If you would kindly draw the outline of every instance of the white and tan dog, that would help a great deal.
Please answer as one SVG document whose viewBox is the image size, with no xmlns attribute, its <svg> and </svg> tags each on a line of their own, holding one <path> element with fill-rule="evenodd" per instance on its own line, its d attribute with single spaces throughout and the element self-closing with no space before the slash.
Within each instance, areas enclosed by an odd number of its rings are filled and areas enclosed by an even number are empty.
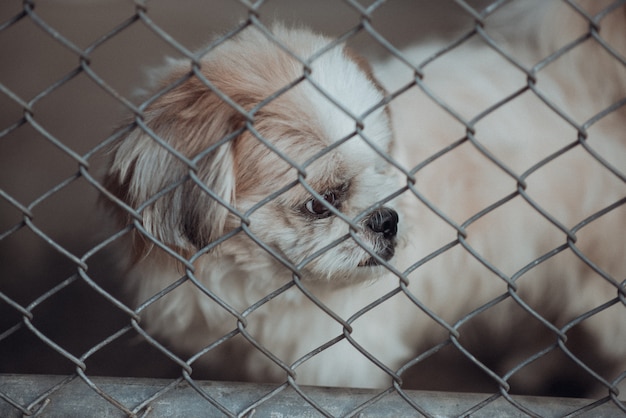
<svg viewBox="0 0 626 418">
<path fill-rule="evenodd" d="M 139 214 L 141 227 L 131 230 L 128 277 L 140 304 L 159 296 L 141 308 L 145 329 L 181 355 L 192 356 L 208 347 L 191 365 L 202 367 L 210 378 L 283 382 L 292 373 L 299 384 L 386 388 L 392 381 L 390 375 L 417 355 L 449 339 L 452 326 L 461 346 L 477 348 L 472 336 L 489 333 L 489 358 L 478 358 L 502 376 L 518 363 L 559 341 L 557 329 L 618 296 L 617 284 L 626 278 L 625 125 L 624 106 L 586 127 L 585 122 L 626 96 L 625 65 L 592 39 L 529 76 L 482 42 L 471 42 L 425 67 L 421 82 L 455 113 L 448 112 L 415 86 L 397 95 L 415 79 L 413 69 L 395 58 L 375 66 L 374 71 L 342 46 L 328 47 L 332 40 L 309 32 L 276 26 L 272 32 L 283 47 L 252 26 L 205 54 L 197 75 L 192 75 L 188 61 L 172 62 L 153 90 L 162 92 L 149 99 L 141 124 L 113 145 L 104 185 Z M 568 350 L 576 334 L 590 339 L 608 371 L 605 379 L 614 379 L 626 366 L 626 305 L 620 302 L 563 330 Z M 506 44 L 529 67 L 588 30 L 588 23 L 571 11 L 559 22 L 547 16 L 526 27 L 523 41 Z M 626 52 L 625 5 L 620 5 L 599 22 L 599 34 L 618 54 Z M 532 363 L 508 377 L 513 391 L 541 393 L 553 370 L 539 373 Z M 444 44 L 428 44 L 403 51 L 407 61 L 417 64 Z M 581 142 L 544 165 L 534 165 L 579 139 L 575 124 L 585 133 Z M 111 204 L 121 225 L 129 225 L 134 219 L 118 202 Z M 457 325 L 466 314 L 501 297 L 503 301 Z M 528 85 L 528 89 L 490 113 L 484 111 Z M 529 36 L 544 24 L 549 29 L 532 43 Z M 547 97 L 559 111 L 551 110 L 532 89 Z M 427 164 L 421 163 L 448 147 L 449 151 Z M 595 219 L 594 215 L 619 201 L 611 211 Z M 598 154 L 615 172 L 599 163 L 591 154 Z M 537 329 L 547 336 L 546 340 L 533 339 Z M 594 264 L 583 263 L 577 252 Z"/>
</svg>

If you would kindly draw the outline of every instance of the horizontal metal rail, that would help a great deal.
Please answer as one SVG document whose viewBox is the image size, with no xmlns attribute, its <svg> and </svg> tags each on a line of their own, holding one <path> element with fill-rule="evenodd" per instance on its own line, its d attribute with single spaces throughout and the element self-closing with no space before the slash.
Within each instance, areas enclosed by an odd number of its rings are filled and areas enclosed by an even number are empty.
<svg viewBox="0 0 626 418">
<path fill-rule="evenodd" d="M 89 384 L 77 377 L 41 375 L 0 375 L 0 391 L 11 397 L 11 401 L 23 406 L 24 410 L 13 405 L 6 399 L 0 401 L 0 416 L 7 418 L 27 416 L 62 417 L 122 417 L 130 415 L 101 396 L 90 385 L 97 387 L 138 416 L 145 417 L 185 417 L 220 416 L 224 413 L 213 406 L 193 387 L 186 382 L 161 379 L 99 377 L 90 378 Z M 312 417 L 320 415 L 305 399 L 288 385 L 280 392 L 275 391 L 281 385 L 198 381 L 193 381 L 197 388 L 208 394 L 234 416 L 275 417 Z M 355 411 L 357 417 L 400 417 L 419 416 L 418 412 L 401 396 L 394 392 L 382 397 L 378 401 L 363 409 L 358 407 L 375 396 L 381 391 L 360 389 L 301 387 L 307 396 L 314 399 L 318 405 L 334 416 L 352 416 Z M 433 416 L 438 417 L 465 416 L 468 412 L 473 417 L 524 417 L 528 416 L 504 398 L 480 394 L 416 391 L 404 391 L 405 395 Z M 583 399 L 512 396 L 515 401 L 523 404 L 539 416 L 548 417 L 580 416 L 609 417 L 621 416 L 623 412 L 610 402 L 598 405 L 586 413 L 586 409 L 593 401 Z M 265 397 L 265 402 L 257 402 Z"/>
</svg>

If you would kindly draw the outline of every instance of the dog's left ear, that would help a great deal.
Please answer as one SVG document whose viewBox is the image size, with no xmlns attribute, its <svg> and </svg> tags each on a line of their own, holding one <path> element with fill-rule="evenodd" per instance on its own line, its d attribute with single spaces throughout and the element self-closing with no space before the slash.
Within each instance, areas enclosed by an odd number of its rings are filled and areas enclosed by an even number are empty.
<svg viewBox="0 0 626 418">
<path fill-rule="evenodd" d="M 185 253 L 205 247 L 222 235 L 225 231 L 230 212 L 224 204 L 234 206 L 235 183 L 233 143 L 244 126 L 245 117 L 222 99 L 197 78 L 193 77 L 154 101 L 145 111 L 143 121 L 147 129 L 137 126 L 126 136 L 114 144 L 104 184 L 107 189 L 141 214 L 143 227 L 155 238 L 167 245 Z M 141 255 L 150 244 L 150 240 L 135 230 L 135 253 Z M 112 204 L 118 218 L 124 226 L 132 221 L 132 217 L 118 205 Z M 195 167 L 187 164 L 179 156 L 195 161 Z M 212 197 L 211 193 L 218 197 L 221 201 Z"/>
</svg>

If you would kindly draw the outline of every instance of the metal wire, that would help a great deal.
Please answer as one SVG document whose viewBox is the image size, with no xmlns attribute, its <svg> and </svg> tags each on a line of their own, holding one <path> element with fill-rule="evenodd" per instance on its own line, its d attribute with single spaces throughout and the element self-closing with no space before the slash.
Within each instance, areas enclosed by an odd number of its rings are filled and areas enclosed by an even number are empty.
<svg viewBox="0 0 626 418">
<path fill-rule="evenodd" d="M 58 392 L 80 380 L 115 409 L 129 417 L 150 416 L 152 406 L 185 383 L 204 401 L 226 416 L 248 417 L 290 390 L 322 416 L 336 416 L 326 404 L 317 400 L 298 380 L 297 369 L 339 343 L 348 344 L 390 378 L 389 387 L 371 394 L 342 415 L 359 416 L 388 397 L 397 396 L 418 414 L 435 417 L 432 407 L 402 386 L 409 369 L 424 362 L 447 347 L 456 349 L 495 384 L 498 390 L 467 407 L 459 416 L 478 414 L 499 402 L 506 402 L 518 412 L 539 417 L 537 406 L 511 394 L 511 379 L 527 366 L 558 350 L 606 390 L 607 396 L 570 409 L 563 417 L 595 412 L 609 404 L 626 413 L 626 403 L 619 399 L 618 385 L 626 376 L 626 371 L 611 382 L 568 347 L 568 335 L 576 326 L 610 308 L 626 306 L 625 282 L 602 269 L 577 246 L 577 234 L 595 221 L 626 205 L 626 197 L 594 212 L 574 226 L 566 226 L 528 192 L 527 178 L 575 150 L 582 150 L 615 178 L 626 183 L 626 176 L 595 149 L 588 139 L 588 129 L 626 107 L 626 98 L 620 98 L 581 123 L 563 110 L 537 82 L 550 65 L 590 41 L 626 68 L 626 60 L 602 36 L 602 20 L 612 13 L 619 13 L 626 0 L 617 0 L 592 16 L 571 0 L 561 1 L 589 24 L 589 30 L 527 68 L 487 27 L 496 11 L 508 9 L 510 0 L 496 0 L 480 9 L 462 0 L 451 1 L 474 23 L 420 62 L 412 62 L 376 28 L 376 12 L 385 7 L 385 0 L 376 0 L 367 7 L 354 0 L 342 1 L 358 15 L 357 22 L 311 56 L 304 59 L 281 42 L 263 22 L 264 2 L 239 1 L 247 11 L 247 18 L 196 53 L 189 49 L 152 18 L 150 2 L 135 0 L 133 13 L 83 49 L 36 12 L 37 0 L 23 0 L 21 10 L 0 24 L 0 34 L 28 21 L 76 58 L 79 63 L 29 99 L 21 96 L 15 87 L 0 83 L 0 94 L 24 113 L 0 132 L 0 141 L 25 125 L 31 128 L 42 138 L 72 160 L 76 171 L 26 204 L 6 190 L 0 190 L 0 198 L 20 214 L 21 220 L 0 231 L 0 242 L 24 231 L 32 232 L 73 266 L 75 273 L 38 294 L 27 304 L 0 290 L 0 302 L 21 319 L 0 331 L 0 344 L 5 344 L 17 332 L 27 332 L 72 365 L 74 373 L 55 382 L 29 401 L 18 396 L 0 385 L 0 401 L 22 416 L 44 415 Z M 204 76 L 202 59 L 245 30 L 253 28 L 302 66 L 302 75 L 249 109 L 245 109 Z M 413 80 L 391 92 L 362 114 L 354 114 L 314 79 L 311 66 L 327 52 L 364 33 L 413 73 Z M 354 131 L 307 159 L 300 164 L 276 147 L 254 127 L 256 114 L 303 82 L 310 85 L 340 113 L 354 120 Z M 432 103 L 462 125 L 466 133 L 412 167 L 403 167 L 364 133 L 365 118 L 397 99 L 410 89 L 420 89 Z M 307 181 L 308 166 L 342 145 L 358 139 L 365 143 L 406 179 L 406 186 L 390 191 L 387 196 L 353 219 L 326 201 Z M 199 81 L 241 116 L 243 126 L 192 157 L 184 154 L 151 128 L 143 116 L 150 105 L 192 78 Z M 202 182 L 197 170 L 203 159 L 245 132 L 297 172 L 294 181 L 274 191 L 243 213 Z M 492 152 L 477 136 L 476 124 L 487 117 L 497 117 L 497 111 L 530 94 L 540 100 L 554 115 L 576 131 L 576 139 L 543 157 L 521 174 Z M 469 42 L 480 42 L 525 76 L 526 83 L 469 119 L 432 89 L 425 71 Z M 366 215 L 402 194 L 410 194 L 454 230 L 456 237 L 400 271 L 372 251 L 358 235 Z M 138 25 L 145 28 L 190 62 L 188 71 L 136 105 L 95 69 L 95 53 L 117 37 Z M 301 187 L 347 225 L 349 232 L 297 263 L 253 233 L 250 216 L 297 185 Z M 465 146 L 471 147 L 516 184 L 514 190 L 460 222 L 438 207 L 417 187 L 417 174 Z M 391 272 L 398 285 L 345 319 L 324 303 L 301 278 L 306 267 L 345 241 L 354 241 Z M 292 280 L 243 309 L 235 308 L 196 276 L 196 261 L 237 235 L 245 235 L 292 273 Z M 134 129 L 140 130 L 185 167 L 183 176 L 133 208 L 105 188 L 91 167 L 97 155 Z M 471 245 L 469 227 L 515 199 L 520 199 L 563 234 L 563 242 L 509 275 Z M 82 75 L 132 114 L 131 122 L 81 154 L 39 120 L 38 105 Z M 526 301 L 520 287 L 532 269 L 565 252 L 571 253 L 617 291 L 615 297 L 560 325 L 554 324 Z M 190 182 L 239 220 L 239 226 L 187 257 L 152 235 L 143 225 L 142 215 L 152 204 Z M 503 292 L 452 323 L 444 319 L 410 289 L 409 275 L 452 250 L 463 250 L 501 281 Z M 182 286 L 193 286 L 198 293 L 220 306 L 233 320 L 234 327 L 186 360 L 153 336 L 141 322 L 141 314 Z M 91 267 L 94 257 L 134 233 L 181 264 L 181 277 L 134 308 L 116 296 L 97 280 Z M 77 255 L 38 225 L 36 210 L 78 181 L 84 181 L 105 199 L 125 212 L 131 221 L 128 226 L 102 239 L 82 255 Z M 289 364 L 263 345 L 249 329 L 248 317 L 287 291 L 299 292 L 342 328 L 337 334 Z M 396 370 L 374 355 L 353 336 L 355 321 L 394 298 L 405 298 L 435 323 L 448 337 L 415 356 Z M 549 332 L 551 340 L 503 373 L 496 372 L 461 342 L 464 325 L 504 303 L 514 303 Z M 38 325 L 42 304 L 55 302 L 55 296 L 77 282 L 85 284 L 126 318 L 126 323 L 77 355 L 52 339 Z M 174 363 L 181 373 L 137 401 L 129 402 L 109 392 L 90 371 L 87 361 L 110 345 L 133 333 Z M 205 386 L 193 375 L 196 362 L 236 338 L 242 338 L 284 372 L 284 381 L 236 408 L 223 402 L 218 389 Z"/>
</svg>

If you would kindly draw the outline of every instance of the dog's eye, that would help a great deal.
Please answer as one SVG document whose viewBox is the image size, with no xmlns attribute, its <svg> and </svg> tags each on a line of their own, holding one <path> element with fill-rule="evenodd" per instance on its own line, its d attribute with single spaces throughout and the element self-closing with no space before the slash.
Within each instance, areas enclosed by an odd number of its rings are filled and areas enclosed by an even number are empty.
<svg viewBox="0 0 626 418">
<path fill-rule="evenodd" d="M 318 217 L 326 217 L 331 215 L 330 211 L 320 200 L 316 199 L 312 199 L 306 202 L 305 207 L 308 212 Z M 326 202 L 335 207 L 337 203 L 336 194 L 332 192 L 327 192 L 322 196 Z"/>
</svg>

